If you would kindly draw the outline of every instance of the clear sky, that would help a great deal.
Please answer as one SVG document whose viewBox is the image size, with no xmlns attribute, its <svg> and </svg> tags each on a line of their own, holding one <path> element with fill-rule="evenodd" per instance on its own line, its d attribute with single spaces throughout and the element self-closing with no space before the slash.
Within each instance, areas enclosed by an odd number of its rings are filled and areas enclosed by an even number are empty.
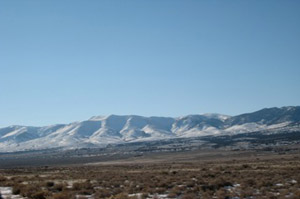
<svg viewBox="0 0 300 199">
<path fill-rule="evenodd" d="M 95 0 L 1 0 L 0 5 L 0 127 L 14 124 L 29 125 L 44 125 L 69 122 L 87 119 L 94 115 L 125 114 L 132 114 L 148 116 L 178 116 L 201 113 L 214 112 L 234 115 L 274 106 L 300 105 L 300 0 L 254 0 L 250 1 L 240 0 L 217 1 L 209 0 L 109 0 L 105 1 Z"/>
</svg>

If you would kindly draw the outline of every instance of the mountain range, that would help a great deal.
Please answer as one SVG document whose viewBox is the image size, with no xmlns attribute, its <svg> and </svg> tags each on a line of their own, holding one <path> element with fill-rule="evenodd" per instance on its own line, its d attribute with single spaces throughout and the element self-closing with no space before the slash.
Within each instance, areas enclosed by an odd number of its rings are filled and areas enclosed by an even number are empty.
<svg viewBox="0 0 300 199">
<path fill-rule="evenodd" d="M 300 121 L 300 106 L 289 106 L 278 108 L 267 108 L 251 113 L 247 113 L 235 116 L 230 116 L 219 114 L 212 114 L 190 115 L 176 118 L 168 117 L 146 117 L 134 115 L 127 115 L 121 116 L 117 115 L 103 116 L 95 116 L 85 121 L 40 127 L 24 126 L 11 126 L 0 129 L 0 152 L 11 152 L 29 150 L 51 149 L 56 148 L 69 149 L 103 147 L 109 144 L 116 143 L 139 142 L 144 141 L 161 140 L 184 137 L 216 136 L 225 135 L 233 135 L 237 134 L 262 131 L 262 133 L 276 131 L 276 129 L 288 128 L 296 125 L 298 129 Z"/>
</svg>

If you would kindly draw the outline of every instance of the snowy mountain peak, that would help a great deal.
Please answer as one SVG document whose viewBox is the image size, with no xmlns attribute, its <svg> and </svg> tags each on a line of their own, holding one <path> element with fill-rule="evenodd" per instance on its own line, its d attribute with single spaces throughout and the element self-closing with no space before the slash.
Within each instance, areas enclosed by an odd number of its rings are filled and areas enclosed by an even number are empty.
<svg viewBox="0 0 300 199">
<path fill-rule="evenodd" d="M 227 115 L 215 113 L 206 113 L 204 114 L 203 115 L 210 118 L 218 119 L 224 121 L 232 117 Z"/>
<path fill-rule="evenodd" d="M 135 115 L 123 115 L 95 116 L 85 121 L 66 124 L 60 124 L 42 127 L 12 126 L 0 129 L 0 151 L 4 152 L 11 151 L 44 149 L 60 147 L 67 148 L 95 147 L 104 146 L 110 143 L 117 143 L 163 139 L 167 139 L 179 137 L 191 137 L 211 135 L 221 135 L 243 133 L 263 130 L 268 129 L 282 128 L 294 123 L 300 123 L 300 106 L 295 107 L 269 108 L 250 113 L 243 114 L 236 116 L 230 116 L 213 113 L 208 113 L 200 115 L 188 115 L 180 118 L 162 117 L 146 117 Z"/>
</svg>

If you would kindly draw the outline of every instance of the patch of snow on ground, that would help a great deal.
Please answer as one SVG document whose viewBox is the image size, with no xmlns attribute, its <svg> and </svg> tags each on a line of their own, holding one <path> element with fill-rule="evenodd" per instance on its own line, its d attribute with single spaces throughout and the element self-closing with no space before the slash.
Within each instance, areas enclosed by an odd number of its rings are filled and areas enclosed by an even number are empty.
<svg viewBox="0 0 300 199">
<path fill-rule="evenodd" d="M 78 199 L 84 199 L 82 198 L 90 199 L 94 199 L 94 196 L 92 195 L 76 195 L 75 198 Z"/>
<path fill-rule="evenodd" d="M 24 198 L 19 195 L 13 195 L 12 192 L 12 188 L 10 187 L 0 187 L 0 193 L 3 199 L 26 199 Z"/>
</svg>

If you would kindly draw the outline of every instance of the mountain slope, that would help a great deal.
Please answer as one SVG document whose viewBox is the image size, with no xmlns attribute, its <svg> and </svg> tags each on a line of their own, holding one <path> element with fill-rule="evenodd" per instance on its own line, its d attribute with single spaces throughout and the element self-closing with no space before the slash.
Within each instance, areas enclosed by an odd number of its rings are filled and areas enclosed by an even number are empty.
<svg viewBox="0 0 300 199">
<path fill-rule="evenodd" d="M 0 152 L 27 150 L 45 149 L 56 148 L 71 148 L 94 147 L 100 147 L 112 143 L 117 143 L 166 139 L 181 137 L 191 137 L 225 135 L 229 135 L 267 130 L 276 132 L 277 128 L 288 128 L 289 126 L 300 122 L 300 106 L 294 107 L 270 108 L 260 110 L 252 113 L 248 113 L 232 117 L 219 114 L 190 115 L 178 118 L 162 117 L 146 117 L 134 115 L 124 115 L 126 116 L 111 115 L 106 117 L 102 116 L 93 117 L 85 121 L 41 127 L 13 126 L 0 129 Z"/>
<path fill-rule="evenodd" d="M 266 124 L 268 125 L 281 123 L 286 122 L 296 122 L 300 121 L 300 107 L 298 106 L 290 106 L 286 107 L 279 108 L 275 107 L 271 108 L 266 108 L 252 113 L 248 113 L 232 117 L 226 121 L 227 124 L 232 126 L 233 125 L 248 123 L 253 123 Z"/>
</svg>

